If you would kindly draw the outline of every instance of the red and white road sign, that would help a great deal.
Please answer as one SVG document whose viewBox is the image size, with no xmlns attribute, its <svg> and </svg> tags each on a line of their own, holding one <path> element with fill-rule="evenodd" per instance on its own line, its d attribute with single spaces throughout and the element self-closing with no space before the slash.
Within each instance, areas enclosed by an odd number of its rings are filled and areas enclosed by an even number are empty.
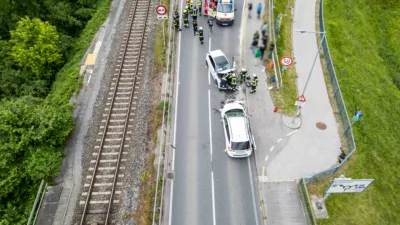
<svg viewBox="0 0 400 225">
<path fill-rule="evenodd" d="M 306 102 L 306 97 L 305 99 L 304 95 L 299 96 L 296 100 L 302 102 Z"/>
<path fill-rule="evenodd" d="M 285 56 L 280 59 L 280 64 L 283 66 L 288 66 L 292 65 L 293 61 L 293 59 L 289 56 Z"/>
<path fill-rule="evenodd" d="M 156 13 L 159 15 L 165 15 L 167 13 L 167 9 L 165 5 L 158 5 L 156 8 Z"/>
</svg>

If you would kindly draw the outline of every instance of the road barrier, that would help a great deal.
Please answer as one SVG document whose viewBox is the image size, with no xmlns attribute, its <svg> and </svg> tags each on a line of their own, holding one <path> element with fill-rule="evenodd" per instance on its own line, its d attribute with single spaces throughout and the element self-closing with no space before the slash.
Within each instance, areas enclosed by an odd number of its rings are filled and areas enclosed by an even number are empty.
<svg viewBox="0 0 400 225">
<path fill-rule="evenodd" d="M 28 220 L 27 225 L 33 225 L 36 223 L 36 219 L 40 209 L 42 202 L 44 196 L 46 192 L 47 184 L 44 183 L 44 180 L 42 180 L 37 193 L 35 201 L 32 207 L 30 215 Z M 39 201 L 40 199 L 40 203 Z M 33 222 L 32 220 L 33 218 Z"/>
<path fill-rule="evenodd" d="M 306 182 L 304 178 L 303 178 L 299 181 L 298 186 L 298 188 L 300 195 L 302 201 L 301 202 L 304 210 L 304 214 L 308 225 L 317 225 L 316 220 L 312 206 L 310 200 L 308 192 L 306 185 Z"/>
</svg>

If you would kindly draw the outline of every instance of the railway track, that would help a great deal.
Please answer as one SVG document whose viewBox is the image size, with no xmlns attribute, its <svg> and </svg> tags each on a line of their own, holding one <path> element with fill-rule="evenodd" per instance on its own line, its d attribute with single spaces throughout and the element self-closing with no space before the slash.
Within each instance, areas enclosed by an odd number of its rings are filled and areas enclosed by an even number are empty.
<svg viewBox="0 0 400 225">
<path fill-rule="evenodd" d="M 133 147 L 130 138 L 133 133 L 135 109 L 138 99 L 137 95 L 139 90 L 141 80 L 144 75 L 142 70 L 146 60 L 143 56 L 143 51 L 147 46 L 147 34 L 146 29 L 151 11 L 151 0 L 134 0 L 131 6 L 121 49 L 116 68 L 112 78 L 112 82 L 109 90 L 108 97 L 102 118 L 100 129 L 96 143 L 93 149 L 87 175 L 83 187 L 83 191 L 80 197 L 78 215 L 80 215 L 79 220 L 77 224 L 83 225 L 90 224 L 104 225 L 115 224 L 118 219 L 111 215 L 118 211 L 118 206 L 121 202 L 125 165 L 127 157 Z"/>
</svg>

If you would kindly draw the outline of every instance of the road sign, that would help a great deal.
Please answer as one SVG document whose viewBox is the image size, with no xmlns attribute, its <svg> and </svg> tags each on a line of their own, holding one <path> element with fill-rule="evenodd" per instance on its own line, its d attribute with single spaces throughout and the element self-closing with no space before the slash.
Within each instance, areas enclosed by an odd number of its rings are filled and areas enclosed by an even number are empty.
<svg viewBox="0 0 400 225">
<path fill-rule="evenodd" d="M 288 66 L 292 65 L 293 61 L 293 59 L 289 56 L 285 56 L 280 59 L 280 64 L 283 66 Z"/>
<path fill-rule="evenodd" d="M 326 193 L 356 193 L 365 191 L 368 186 L 375 180 L 373 179 L 360 179 L 354 180 L 350 178 L 335 178 L 327 190 Z"/>
<path fill-rule="evenodd" d="M 296 99 L 295 106 L 302 107 L 306 104 L 304 103 L 306 102 L 297 100 Z"/>
<path fill-rule="evenodd" d="M 167 9 L 165 5 L 159 5 L 157 6 L 156 7 L 156 13 L 161 16 L 164 15 L 166 15 L 167 11 Z"/>
<path fill-rule="evenodd" d="M 306 102 L 306 97 L 305 99 L 304 95 L 299 96 L 296 100 L 302 102 Z"/>
</svg>

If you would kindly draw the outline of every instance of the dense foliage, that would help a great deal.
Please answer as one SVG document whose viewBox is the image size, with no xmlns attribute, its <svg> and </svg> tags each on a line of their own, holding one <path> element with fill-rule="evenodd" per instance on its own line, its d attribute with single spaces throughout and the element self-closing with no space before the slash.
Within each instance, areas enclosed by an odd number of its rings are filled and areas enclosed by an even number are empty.
<svg viewBox="0 0 400 225">
<path fill-rule="evenodd" d="M 330 50 L 343 94 L 350 117 L 356 108 L 364 112 L 363 120 L 354 124 L 353 129 L 357 146 L 357 151 L 345 168 L 339 173 L 343 173 L 348 177 L 362 179 L 374 177 L 375 181 L 364 193 L 354 194 L 331 195 L 327 202 L 330 220 L 319 220 L 320 224 L 338 225 L 347 224 L 383 224 L 400 224 L 399 186 L 400 174 L 399 168 L 400 156 L 400 91 L 396 85 L 400 85 L 400 51 L 400 0 L 362 0 L 346 1 L 324 0 L 324 15 L 327 34 Z"/>
<path fill-rule="evenodd" d="M 70 134 L 73 126 L 72 107 L 68 101 L 72 93 L 79 85 L 79 63 L 77 59 L 81 59 L 95 32 L 107 16 L 109 7 L 109 0 L 0 0 L 0 153 L 0 225 L 17 224 L 25 224 L 37 190 L 38 185 L 42 179 L 49 181 L 58 173 L 61 163 L 63 146 Z"/>
</svg>

